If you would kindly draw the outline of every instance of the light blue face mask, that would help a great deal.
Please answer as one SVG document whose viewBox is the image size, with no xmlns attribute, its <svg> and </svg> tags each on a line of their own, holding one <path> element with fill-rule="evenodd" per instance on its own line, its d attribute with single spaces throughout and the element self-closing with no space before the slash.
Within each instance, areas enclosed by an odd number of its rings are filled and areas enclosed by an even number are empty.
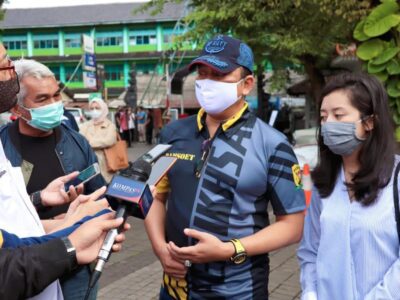
<svg viewBox="0 0 400 300">
<path fill-rule="evenodd" d="M 64 110 L 63 103 L 59 101 L 54 103 L 40 107 L 36 108 L 30 108 L 22 107 L 29 111 L 31 116 L 31 120 L 26 120 L 29 125 L 37 129 L 44 131 L 50 131 L 56 127 L 60 126 Z"/>
<path fill-rule="evenodd" d="M 356 123 L 363 121 L 361 119 L 355 123 L 341 122 L 327 122 L 321 125 L 321 136 L 322 134 L 324 144 L 334 153 L 338 155 L 348 155 L 352 153 L 364 140 L 357 137 L 356 134 Z"/>
</svg>

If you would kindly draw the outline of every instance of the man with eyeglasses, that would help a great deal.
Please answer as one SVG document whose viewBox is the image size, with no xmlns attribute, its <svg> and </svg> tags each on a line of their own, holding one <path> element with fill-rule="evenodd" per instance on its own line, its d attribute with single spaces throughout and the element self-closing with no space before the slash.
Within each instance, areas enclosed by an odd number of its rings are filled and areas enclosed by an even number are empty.
<svg viewBox="0 0 400 300">
<path fill-rule="evenodd" d="M 10 123 L 0 129 L 0 138 L 4 148 L 4 153 L 14 168 L 20 168 L 24 177 L 25 187 L 38 212 L 40 219 L 45 220 L 54 218 L 67 212 L 70 203 L 59 205 L 43 205 L 42 191 L 50 182 L 75 171 L 82 171 L 97 161 L 96 155 L 86 139 L 76 131 L 61 123 L 63 116 L 63 105 L 59 86 L 53 74 L 48 67 L 36 61 L 22 59 L 14 62 L 14 66 L 18 77 L 14 82 L 19 83 L 20 88 L 16 101 L 11 109 L 12 113 L 18 116 L 18 121 Z M 70 275 L 62 279 L 63 294 L 66 299 L 80 299 L 85 295 L 90 276 L 89 265 L 80 268 Z M 85 184 L 84 193 L 89 194 L 105 185 L 103 177 L 99 174 Z M 90 299 L 96 299 L 97 285 L 92 291 Z M 53 229 L 45 228 L 46 232 Z"/>
<path fill-rule="evenodd" d="M 20 168 L 13 167 L 5 155 L 1 141 L 0 144 L 0 290 L 0 299 L 21 299 L 36 296 L 31 299 L 56 300 L 62 300 L 63 296 L 57 280 L 60 276 L 69 274 L 77 268 L 78 264 L 87 264 L 95 259 L 104 240 L 106 232 L 111 228 L 115 228 L 121 225 L 122 220 L 113 220 L 114 214 L 107 214 L 108 210 L 103 210 L 108 206 L 106 200 L 98 201 L 93 201 L 104 193 L 105 188 L 100 189 L 88 196 L 81 195 L 75 201 L 68 212 L 68 216 L 62 220 L 46 222 L 54 232 L 44 237 L 45 230 L 27 193 Z M 18 79 L 15 73 L 13 64 L 7 56 L 5 48 L 0 42 L 0 113 L 8 111 L 16 104 L 19 90 Z M 47 203 L 64 203 L 66 192 L 59 189 L 64 187 L 64 182 L 59 177 L 41 192 L 41 200 Z M 122 247 L 118 244 L 124 240 L 124 235 L 120 234 L 113 247 L 113 251 L 119 251 Z M 61 177 L 71 179 L 77 176 L 77 172 Z M 74 188 L 70 188 L 70 192 L 77 196 Z M 80 224 L 92 219 L 79 228 Z M 101 215 L 94 218 L 91 215 Z M 129 224 L 124 229 L 129 229 Z"/>
<path fill-rule="evenodd" d="M 168 155 L 177 157 L 178 161 L 157 188 L 158 194 L 145 221 L 146 227 L 155 253 L 161 261 L 164 270 L 163 283 L 159 299 L 268 299 L 268 280 L 269 266 L 267 253 L 299 241 L 302 233 L 305 204 L 303 192 L 299 183 L 297 161 L 290 145 L 283 135 L 264 123 L 250 112 L 245 98 L 254 86 L 252 50 L 242 41 L 223 35 L 218 35 L 206 43 L 201 55 L 192 61 L 190 68 L 197 68 L 195 87 L 196 96 L 201 108 L 197 115 L 171 123 L 162 130 L 160 143 L 173 145 Z M 268 201 L 272 204 L 277 221 L 270 225 L 267 210 Z"/>
</svg>

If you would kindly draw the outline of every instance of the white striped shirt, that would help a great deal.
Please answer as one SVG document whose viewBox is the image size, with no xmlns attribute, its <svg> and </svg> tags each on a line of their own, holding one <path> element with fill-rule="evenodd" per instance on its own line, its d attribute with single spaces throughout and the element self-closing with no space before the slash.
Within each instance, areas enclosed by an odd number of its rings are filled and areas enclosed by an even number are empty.
<svg viewBox="0 0 400 300">
<path fill-rule="evenodd" d="M 400 299 L 400 275 L 399 242 L 396 225 L 393 198 L 393 184 L 392 180 L 379 194 L 377 201 L 369 206 L 365 206 L 355 201 L 351 202 L 344 183 L 344 174 L 342 169 L 338 178 L 335 188 L 329 197 L 322 199 L 318 196 L 318 192 L 314 189 L 311 203 L 305 220 L 304 235 L 298 251 L 298 256 L 301 267 L 301 284 L 303 292 L 303 299 L 334 300 L 347 300 Z"/>
</svg>

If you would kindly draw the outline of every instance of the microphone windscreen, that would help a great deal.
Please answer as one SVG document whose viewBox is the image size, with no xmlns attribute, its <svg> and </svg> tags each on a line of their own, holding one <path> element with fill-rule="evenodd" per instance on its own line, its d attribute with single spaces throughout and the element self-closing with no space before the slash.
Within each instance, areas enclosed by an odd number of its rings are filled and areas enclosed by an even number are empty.
<svg viewBox="0 0 400 300">
<path fill-rule="evenodd" d="M 140 172 L 144 176 L 147 178 L 143 181 L 147 181 L 148 177 L 149 178 L 152 168 L 151 164 L 150 163 L 143 160 L 138 160 L 132 163 L 131 169 L 137 171 L 135 172 Z"/>
<path fill-rule="evenodd" d="M 138 160 L 132 163 L 130 161 L 129 167 L 120 171 L 119 174 L 124 177 L 133 179 L 139 181 L 146 182 L 150 176 L 152 167 L 150 163 L 141 159 Z"/>
</svg>

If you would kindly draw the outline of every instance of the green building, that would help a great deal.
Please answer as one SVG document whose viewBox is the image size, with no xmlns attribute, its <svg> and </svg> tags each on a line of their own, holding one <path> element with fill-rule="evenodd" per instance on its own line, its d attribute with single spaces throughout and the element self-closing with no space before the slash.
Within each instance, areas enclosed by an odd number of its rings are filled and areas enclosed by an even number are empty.
<svg viewBox="0 0 400 300">
<path fill-rule="evenodd" d="M 61 82 L 66 83 L 68 88 L 74 92 L 79 93 L 90 91 L 84 88 L 81 67 L 77 69 L 75 76 L 71 78 L 83 54 L 81 37 L 83 33 L 89 35 L 94 39 L 96 60 L 98 64 L 103 64 L 105 68 L 105 85 L 111 98 L 120 94 L 129 86 L 130 70 L 134 62 L 138 76 L 164 73 L 164 63 L 165 51 L 172 49 L 174 36 L 181 33 L 175 26 L 177 22 L 182 16 L 184 9 L 183 4 L 167 4 L 162 13 L 152 16 L 149 12 L 133 14 L 133 10 L 139 7 L 141 3 L 117 3 L 115 4 L 104 4 L 60 7 L 19 9 L 12 9 L 6 10 L 4 20 L 0 22 L 1 38 L 8 51 L 9 55 L 14 59 L 22 57 L 37 60 L 47 65 Z M 188 45 L 183 58 L 183 63 L 190 61 L 195 54 Z"/>
</svg>

